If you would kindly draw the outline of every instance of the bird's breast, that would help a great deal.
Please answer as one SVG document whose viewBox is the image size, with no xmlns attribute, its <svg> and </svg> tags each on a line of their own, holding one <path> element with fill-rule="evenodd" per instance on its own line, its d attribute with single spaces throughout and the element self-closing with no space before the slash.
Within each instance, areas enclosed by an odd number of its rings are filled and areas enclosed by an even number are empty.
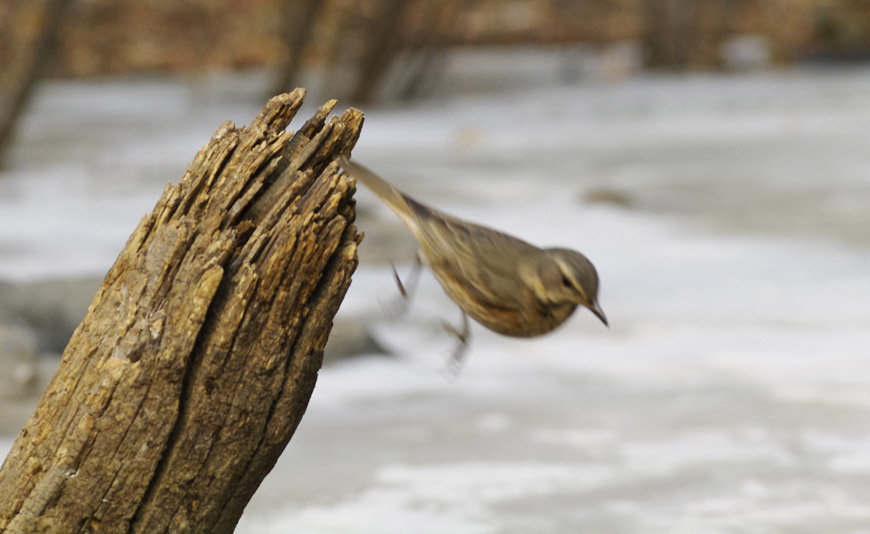
<svg viewBox="0 0 870 534">
<path fill-rule="evenodd" d="M 520 287 L 516 288 L 517 293 L 514 298 L 498 301 L 482 298 L 480 293 L 473 290 L 469 290 L 468 286 L 450 281 L 441 280 L 435 270 L 438 279 L 448 296 L 466 313 L 473 319 L 494 332 L 511 337 L 534 337 L 548 333 L 563 323 L 573 312 L 577 305 L 565 304 L 554 305 L 540 301 L 529 292 Z"/>
</svg>

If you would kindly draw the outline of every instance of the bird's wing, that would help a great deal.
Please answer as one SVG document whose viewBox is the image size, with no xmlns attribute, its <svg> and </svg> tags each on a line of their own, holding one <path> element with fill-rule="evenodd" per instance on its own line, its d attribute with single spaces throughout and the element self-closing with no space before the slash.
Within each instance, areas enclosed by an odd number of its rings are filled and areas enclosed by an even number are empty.
<svg viewBox="0 0 870 534">
<path fill-rule="evenodd" d="M 539 250 L 531 244 L 487 227 L 468 222 L 434 210 L 411 200 L 408 204 L 417 216 L 421 231 L 418 237 L 427 260 L 435 274 L 446 271 L 454 274 L 454 282 L 462 285 L 464 290 L 480 302 L 492 307 L 519 308 L 525 306 L 523 290 L 525 283 L 521 276 L 521 268 Z"/>
</svg>

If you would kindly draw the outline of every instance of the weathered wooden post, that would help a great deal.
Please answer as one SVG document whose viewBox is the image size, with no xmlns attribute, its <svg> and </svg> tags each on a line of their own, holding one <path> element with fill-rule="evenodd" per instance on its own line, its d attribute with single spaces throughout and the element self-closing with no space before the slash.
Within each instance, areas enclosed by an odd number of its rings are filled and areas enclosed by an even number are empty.
<svg viewBox="0 0 870 534">
<path fill-rule="evenodd" d="M 294 134 L 285 130 L 301 104 L 303 89 L 272 98 L 252 123 L 243 129 L 226 122 L 194 159 L 178 185 L 167 187 L 151 213 L 143 218 L 105 278 L 84 319 L 71 338 L 58 369 L 0 470 L 0 532 L 108 532 L 113 533 L 232 532 L 247 502 L 289 441 L 305 410 L 321 364 L 322 349 L 357 262 L 356 248 L 360 238 L 354 226 L 354 185 L 331 161 L 354 146 L 362 125 L 362 113 L 353 109 L 326 121 L 335 101 L 326 104 Z"/>
</svg>

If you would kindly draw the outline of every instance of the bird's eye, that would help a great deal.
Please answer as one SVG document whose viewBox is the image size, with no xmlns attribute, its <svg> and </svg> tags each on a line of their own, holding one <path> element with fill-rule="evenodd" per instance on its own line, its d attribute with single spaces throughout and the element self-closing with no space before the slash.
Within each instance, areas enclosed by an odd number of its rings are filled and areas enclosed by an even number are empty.
<svg viewBox="0 0 870 534">
<path fill-rule="evenodd" d="M 571 288 L 574 286 L 573 285 L 569 279 L 565 276 L 563 274 L 562 279 L 562 284 L 567 288 Z"/>
</svg>

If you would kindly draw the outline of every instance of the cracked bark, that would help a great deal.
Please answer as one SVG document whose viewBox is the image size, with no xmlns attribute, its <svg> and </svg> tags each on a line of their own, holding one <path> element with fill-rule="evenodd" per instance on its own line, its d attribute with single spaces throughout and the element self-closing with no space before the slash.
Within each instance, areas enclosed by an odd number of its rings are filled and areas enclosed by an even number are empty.
<svg viewBox="0 0 870 534">
<path fill-rule="evenodd" d="M 280 455 L 298 425 L 313 389 L 332 319 L 346 291 L 357 263 L 356 248 L 360 238 L 354 226 L 353 182 L 339 173 L 332 159 L 351 150 L 362 125 L 362 113 L 353 109 L 327 120 L 335 101 L 326 104 L 294 134 L 284 130 L 302 103 L 303 89 L 272 98 L 249 126 L 241 128 L 225 122 L 196 157 L 177 186 L 167 186 L 152 212 L 141 220 L 105 278 L 84 319 L 71 338 L 59 367 L 0 470 L 0 532 L 96 532 L 129 533 L 182 532 L 232 532 L 247 502 Z"/>
</svg>

